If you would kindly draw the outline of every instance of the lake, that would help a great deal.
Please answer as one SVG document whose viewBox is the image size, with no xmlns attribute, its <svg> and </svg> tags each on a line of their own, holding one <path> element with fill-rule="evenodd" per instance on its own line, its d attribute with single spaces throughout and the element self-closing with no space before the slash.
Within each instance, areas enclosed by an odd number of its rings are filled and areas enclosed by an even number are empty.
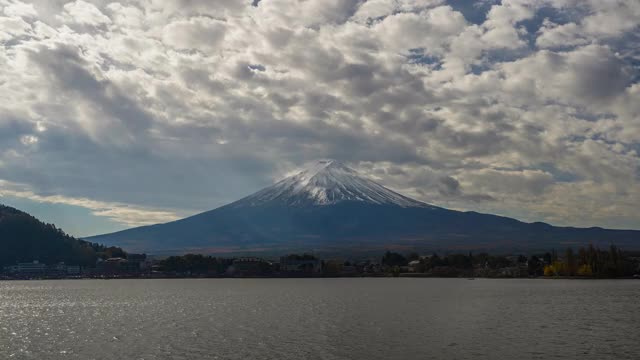
<svg viewBox="0 0 640 360">
<path fill-rule="evenodd" d="M 394 278 L 343 278 L 339 279 L 214 279 L 19 281 L 0 282 L 0 359 L 407 359 L 637 359 L 640 354 L 640 280 L 541 280 Z"/>
</svg>

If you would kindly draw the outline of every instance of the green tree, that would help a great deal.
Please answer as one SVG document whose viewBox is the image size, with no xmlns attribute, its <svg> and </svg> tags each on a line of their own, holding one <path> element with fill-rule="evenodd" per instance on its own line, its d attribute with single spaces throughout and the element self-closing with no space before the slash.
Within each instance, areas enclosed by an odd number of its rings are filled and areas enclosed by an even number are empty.
<svg viewBox="0 0 640 360">
<path fill-rule="evenodd" d="M 577 260 L 572 248 L 567 248 L 565 252 L 565 272 L 567 272 L 563 275 L 574 276 L 575 276 L 577 272 L 578 268 Z"/>
<path fill-rule="evenodd" d="M 406 266 L 408 262 L 406 258 L 402 255 L 398 253 L 387 251 L 383 257 L 382 260 L 382 264 L 388 266 L 392 267 L 397 266 Z"/>
<path fill-rule="evenodd" d="M 531 255 L 533 256 L 530 256 L 527 263 L 528 271 L 529 275 L 532 276 L 540 276 L 544 275 L 544 268 L 543 263 L 537 256 Z"/>
</svg>

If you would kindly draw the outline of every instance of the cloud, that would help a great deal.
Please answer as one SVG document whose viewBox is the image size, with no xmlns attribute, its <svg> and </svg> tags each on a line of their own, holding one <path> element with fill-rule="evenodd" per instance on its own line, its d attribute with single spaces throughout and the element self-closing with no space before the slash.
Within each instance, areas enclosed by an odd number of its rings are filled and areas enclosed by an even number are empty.
<svg viewBox="0 0 640 360">
<path fill-rule="evenodd" d="M 106 25 L 111 23 L 111 19 L 101 12 L 101 10 L 91 3 L 80 0 L 75 0 L 77 1 L 65 4 L 63 13 L 59 16 L 62 21 L 66 23 L 96 26 Z"/>
<path fill-rule="evenodd" d="M 0 40 L 7 41 L 16 38 L 29 35 L 32 29 L 29 23 L 25 22 L 22 18 L 18 17 L 0 17 Z"/>
<path fill-rule="evenodd" d="M 463 192 L 460 182 L 456 179 L 449 176 L 445 176 L 440 178 L 437 185 L 438 187 L 438 192 L 444 197 L 451 199 L 456 199 L 460 201 L 475 202 L 495 201 L 496 199 L 492 196 L 487 193 L 480 193 L 468 194 Z"/>
<path fill-rule="evenodd" d="M 241 15 L 253 2 L 249 0 L 218 0 L 214 2 L 207 0 L 151 0 L 146 7 L 153 12 L 158 12 L 161 17 L 160 20 L 164 20 L 174 15 L 178 14 L 182 16 L 206 16 L 210 17 L 229 16 Z"/>
<path fill-rule="evenodd" d="M 581 45 L 585 45 L 589 43 L 589 37 L 584 35 L 581 28 L 576 23 L 570 23 L 559 25 L 545 19 L 544 25 L 539 30 L 540 34 L 536 39 L 536 45 L 541 48 L 554 48 L 573 47 Z"/>
<path fill-rule="evenodd" d="M 356 12 L 353 16 L 353 19 L 357 21 L 374 21 L 399 12 L 416 12 L 443 4 L 445 0 L 368 0 L 359 6 Z"/>
<path fill-rule="evenodd" d="M 480 170 L 472 171 L 464 173 L 464 183 L 471 184 L 482 193 L 502 197 L 506 196 L 533 195 L 542 195 L 554 182 L 553 174 L 539 170 L 525 170 L 519 171 L 509 170 L 509 171 L 490 169 L 484 169 Z"/>
<path fill-rule="evenodd" d="M 526 91 L 522 87 L 531 87 L 530 91 L 537 92 L 537 97 L 548 99 L 564 100 L 568 103 L 586 106 L 591 105 L 602 105 L 609 100 L 620 96 L 630 84 L 632 69 L 606 46 L 598 45 L 589 45 L 566 52 L 559 53 L 546 50 L 542 50 L 531 56 L 502 66 L 507 84 L 514 87 L 515 91 Z"/>
<path fill-rule="evenodd" d="M 466 21 L 460 13 L 453 11 L 451 7 L 447 6 L 441 6 L 435 8 L 416 13 L 411 12 L 407 13 L 400 13 L 387 17 L 379 23 L 375 25 L 374 29 L 387 48 L 400 52 L 407 52 L 411 49 L 424 48 L 430 55 L 442 56 L 444 51 L 444 47 L 450 42 L 452 37 L 463 31 L 466 25 Z"/>
<path fill-rule="evenodd" d="M 177 49 L 201 49 L 207 51 L 215 50 L 216 46 L 224 39 L 225 31 L 225 23 L 221 21 L 205 17 L 197 17 L 186 20 L 180 20 L 169 23 L 163 30 L 162 38 L 165 43 Z"/>
<path fill-rule="evenodd" d="M 123 225 L 132 226 L 139 226 L 172 221 L 176 220 L 180 217 L 176 212 L 156 209 L 152 209 L 123 203 L 107 202 L 96 201 L 86 198 L 74 198 L 58 195 L 40 195 L 25 189 L 25 185 L 12 183 L 0 179 L 0 197 L 9 196 L 26 199 L 42 203 L 60 204 L 76 206 L 91 210 L 94 215 L 108 218 Z"/>
<path fill-rule="evenodd" d="M 34 5 L 29 3 L 25 3 L 20 1 L 13 1 L 5 5 L 3 9 L 4 14 L 9 17 L 19 17 L 34 18 L 38 16 L 38 14 L 34 7 Z"/>
<path fill-rule="evenodd" d="M 640 39 L 637 35 L 639 10 L 637 1 L 514 0 L 469 2 L 436 0 L 302 1 L 293 0 L 245 1 L 166 0 L 110 2 L 98 1 L 0 1 L 0 179 L 23 186 L 24 196 L 96 201 L 101 206 L 79 201 L 101 218 L 134 218 L 137 224 L 213 208 L 253 192 L 307 161 L 327 157 L 339 158 L 398 191 L 438 205 L 570 224 L 637 227 L 639 220 L 628 204 L 640 201 L 640 122 Z"/>
<path fill-rule="evenodd" d="M 139 106 L 137 102 L 125 93 L 114 83 L 95 74 L 88 62 L 79 55 L 79 48 L 67 45 L 58 45 L 52 48 L 41 46 L 35 51 L 28 51 L 28 57 L 31 63 L 40 70 L 48 85 L 56 91 L 55 96 L 60 97 L 64 96 L 75 104 L 75 112 L 72 116 L 77 124 L 82 128 L 97 142 L 113 142 L 117 144 L 135 143 L 135 133 L 145 130 L 153 120 L 148 112 Z"/>
</svg>

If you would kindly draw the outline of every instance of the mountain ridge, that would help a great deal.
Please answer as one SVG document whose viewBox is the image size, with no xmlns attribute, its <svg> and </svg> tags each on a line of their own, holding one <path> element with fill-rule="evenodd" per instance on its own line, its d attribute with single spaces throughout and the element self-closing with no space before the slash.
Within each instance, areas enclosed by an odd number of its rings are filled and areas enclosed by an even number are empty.
<svg viewBox="0 0 640 360">
<path fill-rule="evenodd" d="M 94 265 L 99 253 L 107 250 L 104 246 L 78 239 L 68 235 L 52 224 L 44 223 L 31 215 L 15 208 L 0 204 L 0 266 L 14 264 L 18 262 L 30 262 L 36 260 L 48 264 L 63 262 L 70 264 L 88 266 Z"/>
<path fill-rule="evenodd" d="M 607 246 L 612 242 L 627 248 L 638 248 L 640 244 L 640 231 L 585 228 L 557 227 L 541 222 L 527 223 L 504 216 L 449 210 L 406 197 L 362 176 L 341 162 L 333 160 L 321 160 L 297 173 L 255 193 L 218 208 L 168 223 L 145 226 L 87 238 L 137 251 L 153 252 L 264 253 L 284 253 L 292 251 L 310 251 L 321 252 L 330 249 L 336 253 L 353 252 L 399 247 L 424 251 L 439 249 L 492 250 L 545 250 L 589 243 Z"/>
</svg>

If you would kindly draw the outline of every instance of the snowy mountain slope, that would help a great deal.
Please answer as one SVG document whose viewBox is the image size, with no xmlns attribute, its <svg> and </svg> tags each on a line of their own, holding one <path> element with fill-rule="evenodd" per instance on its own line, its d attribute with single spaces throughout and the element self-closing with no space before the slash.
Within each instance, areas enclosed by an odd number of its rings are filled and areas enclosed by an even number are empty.
<svg viewBox="0 0 640 360">
<path fill-rule="evenodd" d="M 361 176 L 354 170 L 335 160 L 320 160 L 297 174 L 284 179 L 269 187 L 234 203 L 235 207 L 262 205 L 268 203 L 276 202 L 290 206 L 323 206 L 335 204 L 344 201 L 356 201 L 381 205 L 395 205 L 403 207 L 432 207 L 431 205 L 403 196 L 371 180 Z"/>
<path fill-rule="evenodd" d="M 280 255 L 298 251 L 331 251 L 335 254 L 365 252 L 375 253 L 391 248 L 413 249 L 417 251 L 447 250 L 456 249 L 491 251 L 544 251 L 592 243 L 603 247 L 613 243 L 626 249 L 640 249 L 640 231 L 611 230 L 596 228 L 585 229 L 553 226 L 542 223 L 526 223 L 510 218 L 487 214 L 455 211 L 434 206 L 400 195 L 365 177 L 340 162 L 332 160 L 321 160 L 299 173 L 233 203 L 183 219 L 164 224 L 145 226 L 88 238 L 90 241 L 119 246 L 131 251 L 157 253 L 201 252 L 215 254 L 243 253 Z"/>
</svg>

